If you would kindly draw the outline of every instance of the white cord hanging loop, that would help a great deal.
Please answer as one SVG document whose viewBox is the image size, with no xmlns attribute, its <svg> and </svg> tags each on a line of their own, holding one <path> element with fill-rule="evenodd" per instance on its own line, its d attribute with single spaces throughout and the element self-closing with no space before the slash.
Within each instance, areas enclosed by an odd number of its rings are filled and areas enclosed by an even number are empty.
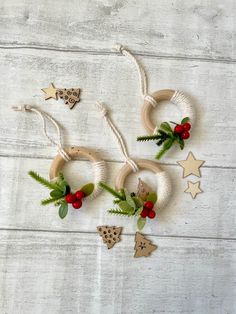
<svg viewBox="0 0 236 314">
<path fill-rule="evenodd" d="M 21 106 L 16 106 L 12 107 L 13 110 L 18 111 L 25 111 L 23 112 L 29 111 L 34 112 L 40 116 L 43 126 L 43 132 L 45 136 L 49 141 L 49 142 L 57 147 L 58 151 L 61 155 L 65 161 L 70 161 L 71 159 L 70 157 L 63 148 L 62 145 L 61 131 L 58 123 L 49 115 L 45 112 L 38 109 L 30 105 L 25 105 Z M 58 138 L 56 142 L 52 137 L 51 138 L 48 134 L 47 130 L 46 119 L 50 122 L 52 123 L 52 124 L 55 128 L 57 132 L 57 136 Z"/>
<path fill-rule="evenodd" d="M 129 164 L 134 172 L 138 171 L 139 169 L 137 165 L 129 156 L 128 151 L 125 144 L 124 140 L 121 135 L 120 133 L 114 124 L 111 120 L 108 115 L 108 110 L 102 103 L 98 102 L 96 102 L 96 105 L 102 114 L 108 125 L 117 139 L 119 146 L 124 157 L 126 162 L 127 163 Z"/>
<path fill-rule="evenodd" d="M 152 94 L 148 93 L 148 87 L 147 76 L 144 69 L 131 52 L 125 47 L 121 45 L 117 44 L 114 48 L 125 56 L 132 62 L 134 63 L 136 67 L 138 72 L 142 96 L 144 100 L 144 104 L 141 113 L 142 121 L 145 128 L 149 134 L 155 134 L 159 127 L 154 125 L 151 120 L 150 115 L 151 109 L 156 107 L 160 101 L 164 101 L 165 100 L 170 101 L 176 105 L 180 110 L 182 114 L 182 118 L 188 117 L 192 126 L 195 120 L 195 114 L 194 109 L 190 101 L 183 92 L 167 89 L 158 91 Z"/>
</svg>

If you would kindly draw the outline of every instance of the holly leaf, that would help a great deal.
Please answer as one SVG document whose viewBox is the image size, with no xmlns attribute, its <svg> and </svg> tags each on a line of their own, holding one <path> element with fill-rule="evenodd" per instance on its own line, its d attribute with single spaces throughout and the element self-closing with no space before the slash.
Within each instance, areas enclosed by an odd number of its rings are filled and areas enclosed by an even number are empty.
<svg viewBox="0 0 236 314">
<path fill-rule="evenodd" d="M 60 205 L 59 210 L 59 212 L 58 212 L 61 219 L 64 219 L 66 216 L 68 212 L 68 204 L 64 202 Z"/>
<path fill-rule="evenodd" d="M 94 189 L 94 185 L 93 183 L 89 183 L 80 188 L 80 191 L 84 192 L 85 196 L 86 197 L 90 195 L 90 193 L 91 195 Z"/>
<path fill-rule="evenodd" d="M 132 215 L 134 213 L 135 209 L 135 208 L 129 205 L 127 201 L 120 201 L 118 205 L 122 211 L 126 212 L 127 214 Z"/>
<path fill-rule="evenodd" d="M 146 218 L 139 217 L 137 221 L 137 226 L 139 230 L 142 230 L 144 227 L 146 223 Z"/>
<path fill-rule="evenodd" d="M 50 196 L 53 198 L 58 199 L 63 197 L 64 195 L 64 193 L 60 190 L 53 190 L 50 192 Z"/>
<path fill-rule="evenodd" d="M 151 192 L 151 194 L 150 192 L 147 198 L 147 201 L 151 201 L 154 205 L 156 203 L 157 199 L 157 194 L 155 192 Z"/>
<path fill-rule="evenodd" d="M 190 118 L 189 120 L 189 117 L 186 117 L 182 119 L 181 124 L 183 124 L 189 122 Z"/>
<path fill-rule="evenodd" d="M 128 190 L 123 191 L 125 192 L 125 195 L 127 203 L 133 208 L 137 207 L 136 206 L 134 201 L 130 195 L 127 191 Z"/>
<path fill-rule="evenodd" d="M 143 206 L 143 200 L 139 197 L 136 196 L 132 197 L 132 198 L 134 202 L 136 207 L 138 208 L 142 206 Z"/>
<path fill-rule="evenodd" d="M 172 129 L 169 123 L 168 122 L 165 122 L 161 123 L 160 127 L 164 130 L 168 132 L 171 132 L 172 134 Z"/>
</svg>

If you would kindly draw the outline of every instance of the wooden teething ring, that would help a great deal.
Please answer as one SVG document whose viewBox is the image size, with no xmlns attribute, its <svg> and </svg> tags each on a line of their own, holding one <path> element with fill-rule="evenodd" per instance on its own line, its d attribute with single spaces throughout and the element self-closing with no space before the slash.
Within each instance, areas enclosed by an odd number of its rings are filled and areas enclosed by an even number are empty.
<svg viewBox="0 0 236 314">
<path fill-rule="evenodd" d="M 162 101 L 170 101 L 173 103 L 177 104 L 180 108 L 184 116 L 182 117 L 189 117 L 192 125 L 194 121 L 194 112 L 192 106 L 187 98 L 183 93 L 170 89 L 163 89 L 165 90 L 160 90 L 155 92 L 151 95 L 156 101 L 158 103 Z M 148 133 L 148 134 L 152 134 L 155 132 L 156 126 L 150 119 L 153 106 L 151 103 L 146 100 L 145 99 L 141 112 L 141 119 L 144 127 Z M 175 99 L 175 95 L 177 97 L 183 98 L 181 99 Z"/>
<path fill-rule="evenodd" d="M 77 157 L 82 157 L 87 159 L 93 163 L 95 165 L 99 163 L 101 164 L 105 163 L 99 156 L 92 151 L 86 148 L 82 147 L 71 147 L 63 150 L 68 154 L 71 159 L 73 159 Z M 58 154 L 54 159 L 51 165 L 50 171 L 49 174 L 50 180 L 52 180 L 56 178 L 61 171 L 66 162 L 64 158 L 63 158 L 61 154 Z M 106 174 L 103 166 L 103 168 L 99 169 L 98 171 L 97 178 L 95 178 L 95 187 L 94 191 L 91 196 L 95 197 L 100 193 L 101 189 L 97 185 L 99 181 L 104 181 L 106 178 Z"/>
<path fill-rule="evenodd" d="M 140 169 L 141 170 L 149 170 L 156 174 L 158 182 L 158 193 L 157 191 L 158 197 L 157 205 L 158 209 L 159 209 L 163 208 L 168 202 L 171 196 L 171 185 L 170 180 L 166 172 L 161 169 L 159 165 L 156 162 L 148 160 L 140 159 L 139 160 L 135 160 L 135 162 Z M 117 191 L 124 187 L 125 181 L 128 175 L 130 175 L 133 171 L 132 166 L 131 168 L 130 164 L 126 163 L 120 170 L 117 176 L 115 186 Z"/>
</svg>

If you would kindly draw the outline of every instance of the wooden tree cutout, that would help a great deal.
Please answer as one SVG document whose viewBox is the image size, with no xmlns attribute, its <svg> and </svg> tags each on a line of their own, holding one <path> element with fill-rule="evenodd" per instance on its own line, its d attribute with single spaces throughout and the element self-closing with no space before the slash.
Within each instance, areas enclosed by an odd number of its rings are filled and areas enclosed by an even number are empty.
<svg viewBox="0 0 236 314">
<path fill-rule="evenodd" d="M 76 89 L 73 88 L 69 89 L 57 89 L 57 94 L 59 98 L 63 99 L 65 104 L 69 106 L 70 109 L 72 109 L 76 103 L 80 101 L 80 89 L 78 88 Z"/>
<path fill-rule="evenodd" d="M 98 232 L 102 238 L 104 243 L 106 244 L 108 249 L 111 249 L 114 245 L 120 241 L 120 234 L 122 230 L 122 227 L 108 226 L 98 226 L 97 228 Z"/>
<path fill-rule="evenodd" d="M 152 190 L 145 182 L 140 179 L 142 178 L 138 178 L 139 182 L 138 183 L 137 194 L 141 199 L 146 200 L 146 199 L 150 192 L 152 192 Z"/>
<path fill-rule="evenodd" d="M 80 100 L 80 88 L 72 88 L 68 89 L 64 88 L 56 88 L 52 82 L 47 88 L 43 88 L 42 90 L 45 94 L 45 100 L 52 98 L 57 100 L 58 98 L 63 99 L 65 104 L 69 106 L 70 109 L 72 109 L 76 103 L 78 103 Z"/>
<path fill-rule="evenodd" d="M 139 257 L 145 256 L 146 257 L 150 255 L 153 251 L 157 249 L 157 246 L 151 243 L 151 241 L 145 238 L 144 235 L 138 232 L 136 232 L 135 239 L 135 248 L 134 246 L 135 252 L 134 257 L 138 258 Z"/>
</svg>

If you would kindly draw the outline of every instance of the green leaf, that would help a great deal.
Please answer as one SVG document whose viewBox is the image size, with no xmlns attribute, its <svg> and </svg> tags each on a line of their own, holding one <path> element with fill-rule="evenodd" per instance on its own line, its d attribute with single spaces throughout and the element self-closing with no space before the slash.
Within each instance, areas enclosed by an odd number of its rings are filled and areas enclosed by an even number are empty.
<svg viewBox="0 0 236 314">
<path fill-rule="evenodd" d="M 68 212 L 68 204 L 64 202 L 60 205 L 59 210 L 59 212 L 58 212 L 61 219 L 64 219 L 66 216 Z"/>
<path fill-rule="evenodd" d="M 137 207 L 135 206 L 135 202 L 134 201 L 130 195 L 127 191 L 128 190 L 124 190 L 126 198 L 127 203 L 133 208 Z"/>
<path fill-rule="evenodd" d="M 122 211 L 127 213 L 128 215 L 132 215 L 134 213 L 135 209 L 135 208 L 129 205 L 127 201 L 121 201 L 118 205 Z"/>
<path fill-rule="evenodd" d="M 171 132 L 172 134 L 172 129 L 169 123 L 167 122 L 163 122 L 160 126 L 162 129 L 168 132 Z"/>
<path fill-rule="evenodd" d="M 182 119 L 181 124 L 183 124 L 189 122 L 190 118 L 189 120 L 189 117 L 186 117 Z"/>
<path fill-rule="evenodd" d="M 143 201 L 140 197 L 136 196 L 132 197 L 132 198 L 134 202 L 136 207 L 138 208 L 142 206 L 143 206 Z"/>
<path fill-rule="evenodd" d="M 83 193 L 84 191 L 85 197 L 86 197 L 90 195 L 90 193 L 91 195 L 94 189 L 94 185 L 93 183 L 89 183 L 85 185 L 80 189 Z"/>
<path fill-rule="evenodd" d="M 149 195 L 147 197 L 147 201 L 151 201 L 154 205 L 156 203 L 157 199 L 157 194 L 154 192 L 153 192 L 149 193 Z"/>
<path fill-rule="evenodd" d="M 146 223 L 146 218 L 139 217 L 137 221 L 137 226 L 139 230 L 142 230 L 144 227 Z"/>
<path fill-rule="evenodd" d="M 143 209 L 143 205 L 142 207 L 138 208 L 135 213 L 135 217 L 136 216 L 140 215 Z"/>
<path fill-rule="evenodd" d="M 63 192 L 59 190 L 54 190 L 50 192 L 50 196 L 53 198 L 60 198 L 64 196 Z"/>
<path fill-rule="evenodd" d="M 184 148 L 184 144 L 185 146 L 184 140 L 178 137 L 178 139 L 177 140 L 180 146 L 181 150 L 185 149 Z"/>
</svg>

